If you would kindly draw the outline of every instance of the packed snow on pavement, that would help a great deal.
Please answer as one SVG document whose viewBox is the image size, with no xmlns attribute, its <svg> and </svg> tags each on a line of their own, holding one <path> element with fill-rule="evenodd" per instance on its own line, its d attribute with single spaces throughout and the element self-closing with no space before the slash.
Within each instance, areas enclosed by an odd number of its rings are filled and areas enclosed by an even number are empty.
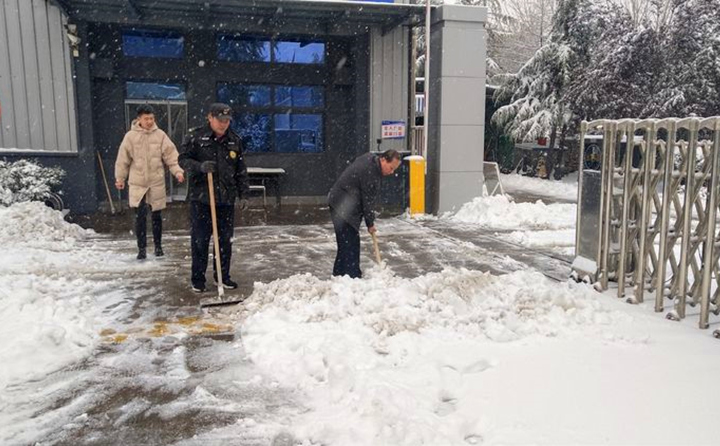
<svg viewBox="0 0 720 446">
<path fill-rule="evenodd" d="M 288 406 L 301 404 L 273 422 L 238 413 L 236 422 L 183 440 L 180 444 L 207 444 L 218 439 L 247 438 L 249 429 L 269 438 L 281 432 L 300 444 L 355 445 L 384 444 L 713 444 L 714 402 L 708 395 L 720 371 L 717 340 L 687 323 L 669 323 L 645 306 L 630 306 L 581 284 L 554 282 L 532 269 L 499 275 L 455 268 L 406 279 L 394 274 L 391 264 L 366 270 L 365 279 L 321 278 L 304 273 L 268 283 L 258 283 L 235 322 L 240 337 L 226 346 L 209 349 L 206 360 L 223 367 L 197 383 L 195 392 L 157 408 L 139 398 L 126 404 L 122 420 L 148 412 L 168 417 L 175 413 L 215 407 L 232 415 L 243 402 L 232 401 L 232 387 L 252 385 L 264 389 L 279 387 L 289 390 Z M 0 283 L 5 291 L 0 300 L 0 329 L 5 338 L 14 340 L 0 348 L 0 414 L 3 444 L 24 444 L 43 438 L 42 434 L 84 415 L 82 407 L 98 396 L 89 390 L 64 407 L 34 419 L 48 397 L 69 384 L 59 375 L 44 388 L 32 383 L 92 355 L 100 340 L 100 329 L 127 315 L 128 297 L 117 291 L 127 270 L 155 267 L 152 262 L 131 262 L 109 251 L 101 239 L 85 240 L 89 233 L 62 221 L 59 214 L 34 203 L 0 208 L 0 237 L 5 248 L 0 255 Z M 165 362 L 167 370 L 146 385 L 158 387 L 158 379 L 185 385 L 194 382 L 181 346 Z M 104 359 L 105 366 L 135 369 L 154 358 L 135 354 Z M 514 228 L 529 233 L 538 220 Z M 239 363 L 248 358 L 257 370 L 253 371 Z"/>
<path fill-rule="evenodd" d="M 364 280 L 341 278 L 325 280 L 305 274 L 257 286 L 247 306 L 252 315 L 240 328 L 249 357 L 273 379 L 294 386 L 307 396 L 309 411 L 292 420 L 292 435 L 304 444 L 658 444 L 708 444 L 717 438 L 706 426 L 712 425 L 713 401 L 706 396 L 720 370 L 717 341 L 688 323 L 674 325 L 644 306 L 630 306 L 579 283 L 557 283 L 530 269 L 500 276 L 457 268 L 412 278 L 399 278 L 387 266 L 371 270 Z M 573 245 L 575 204 L 514 203 L 501 196 L 476 198 L 448 220 L 517 230 L 510 236 L 536 238 L 532 245 Z M 687 369 L 694 371 L 692 381 L 686 378 Z"/>
<path fill-rule="evenodd" d="M 121 320 L 133 303 L 120 289 L 126 280 L 123 275 L 138 269 L 153 272 L 154 265 L 130 262 L 112 252 L 99 240 L 91 242 L 88 238 L 95 233 L 64 221 L 62 214 L 38 202 L 23 202 L 0 208 L 0 243 L 4 247 L 0 252 L 0 337 L 5 340 L 0 347 L 0 444 L 28 444 L 67 421 L 62 417 L 74 412 L 71 408 L 43 413 L 49 404 L 72 385 L 77 376 L 59 374 L 48 380 L 55 372 L 82 361 L 91 355 L 100 342 L 100 329 Z"/>
<path fill-rule="evenodd" d="M 60 214 L 37 202 L 26 202 L 0 208 L 0 242 L 3 246 L 0 256 L 0 278 L 2 298 L 0 305 L 2 320 L 0 330 L 4 339 L 13 339 L 13 343 L 3 343 L 0 349 L 0 357 L 4 365 L 0 379 L 0 389 L 21 381 L 39 378 L 83 357 L 92 349 L 92 315 L 86 312 L 91 306 L 90 300 L 94 290 L 87 288 L 80 270 L 99 260 L 97 252 L 91 259 L 89 251 L 76 251 L 78 241 L 83 240 L 89 232 L 77 226 L 65 223 Z"/>
</svg>

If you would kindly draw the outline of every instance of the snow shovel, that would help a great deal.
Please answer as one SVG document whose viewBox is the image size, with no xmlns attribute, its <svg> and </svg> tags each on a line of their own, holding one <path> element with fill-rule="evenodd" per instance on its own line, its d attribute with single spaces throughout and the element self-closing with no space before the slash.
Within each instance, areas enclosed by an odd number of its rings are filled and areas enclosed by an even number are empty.
<svg viewBox="0 0 720 446">
<path fill-rule="evenodd" d="M 215 262 L 218 293 L 218 297 L 201 300 L 200 306 L 205 307 L 231 305 L 242 302 L 244 298 L 237 298 L 229 300 L 223 300 L 224 288 L 222 282 L 222 274 L 221 261 L 217 223 L 216 205 L 215 202 L 213 176 L 212 172 L 207 172 L 209 196 L 211 214 Z"/>
<path fill-rule="evenodd" d="M 371 235 L 373 243 L 373 249 L 376 262 L 379 265 L 381 265 L 381 257 L 379 248 L 378 239 L 376 233 L 371 233 Z"/>
<path fill-rule="evenodd" d="M 105 172 L 102 158 L 100 152 L 96 151 L 97 156 L 106 191 L 109 203 L 111 210 L 111 214 L 115 216 L 116 212 L 114 204 L 110 190 Z"/>
</svg>

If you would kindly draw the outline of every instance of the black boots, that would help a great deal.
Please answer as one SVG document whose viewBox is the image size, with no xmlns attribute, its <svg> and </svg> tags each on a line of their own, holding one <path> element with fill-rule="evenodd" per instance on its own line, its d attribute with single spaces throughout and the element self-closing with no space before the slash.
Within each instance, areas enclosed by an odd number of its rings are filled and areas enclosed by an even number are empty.
<svg viewBox="0 0 720 446">
<path fill-rule="evenodd" d="M 222 281 L 223 288 L 233 290 L 238 288 L 238 284 L 229 278 L 228 278 Z M 213 276 L 214 281 L 217 285 L 217 275 L 214 271 Z"/>
<path fill-rule="evenodd" d="M 146 249 L 147 243 L 147 226 L 146 219 L 148 206 L 145 202 L 144 197 L 136 211 L 135 229 L 137 238 L 138 252 L 137 259 L 141 260 L 147 257 Z M 151 211 L 153 239 L 155 247 L 154 251 L 155 257 L 160 257 L 164 256 L 161 242 L 162 234 L 162 220 L 161 211 Z"/>
<path fill-rule="evenodd" d="M 147 258 L 146 248 L 138 248 L 138 252 L 137 259 L 142 260 Z M 160 257 L 164 256 L 163 248 L 159 246 L 155 246 L 154 253 L 155 257 Z"/>
<path fill-rule="evenodd" d="M 161 241 L 162 237 L 162 220 L 161 211 L 153 211 L 151 215 L 152 223 L 153 238 L 155 249 L 154 253 L 156 257 L 162 257 L 164 254 L 162 249 L 162 245 Z"/>
</svg>

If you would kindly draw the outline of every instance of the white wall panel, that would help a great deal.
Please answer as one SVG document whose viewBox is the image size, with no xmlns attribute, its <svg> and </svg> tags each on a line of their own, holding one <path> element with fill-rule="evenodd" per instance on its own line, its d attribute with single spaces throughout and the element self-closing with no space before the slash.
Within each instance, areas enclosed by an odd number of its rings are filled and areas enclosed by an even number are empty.
<svg viewBox="0 0 720 446">
<path fill-rule="evenodd" d="M 0 0 L 0 104 L 2 111 L 0 118 L 0 149 L 17 149 L 54 152 L 77 152 L 76 110 L 71 55 L 65 26 L 66 20 L 57 6 L 45 0 Z"/>
<path fill-rule="evenodd" d="M 408 121 L 409 81 L 409 57 L 410 45 L 407 27 L 399 26 L 383 35 L 381 28 L 374 28 L 371 32 L 370 47 L 370 99 L 371 103 L 370 124 L 370 150 L 377 150 L 376 140 L 381 137 L 381 121 L 386 120 L 401 120 L 406 122 L 406 133 L 411 128 Z M 393 149 L 398 150 L 407 150 L 407 137 L 402 140 L 384 140 L 381 146 L 381 150 Z"/>
</svg>

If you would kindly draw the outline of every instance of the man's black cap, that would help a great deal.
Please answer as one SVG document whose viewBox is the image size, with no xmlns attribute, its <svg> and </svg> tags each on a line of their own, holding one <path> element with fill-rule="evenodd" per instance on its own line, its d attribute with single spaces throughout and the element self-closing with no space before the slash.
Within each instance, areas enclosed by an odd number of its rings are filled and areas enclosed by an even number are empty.
<svg viewBox="0 0 720 446">
<path fill-rule="evenodd" d="M 232 119 L 232 110 L 230 106 L 226 104 L 222 103 L 212 103 L 209 110 L 210 115 L 218 119 Z"/>
</svg>

